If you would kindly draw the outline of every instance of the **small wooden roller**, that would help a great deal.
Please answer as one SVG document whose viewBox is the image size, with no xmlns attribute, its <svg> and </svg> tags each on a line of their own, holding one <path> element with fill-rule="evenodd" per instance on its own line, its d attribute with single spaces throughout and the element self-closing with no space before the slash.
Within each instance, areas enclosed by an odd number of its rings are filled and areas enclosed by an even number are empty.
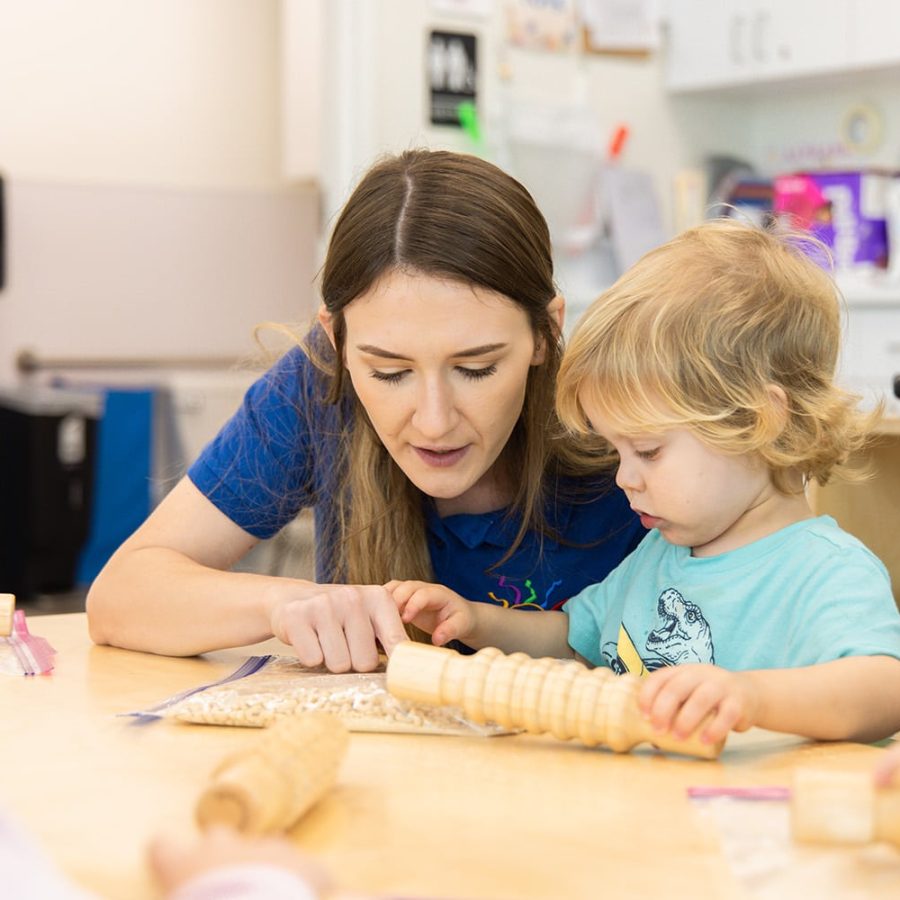
<svg viewBox="0 0 900 900">
<path fill-rule="evenodd" d="M 794 839 L 800 842 L 826 844 L 864 844 L 876 841 L 884 841 L 900 846 L 900 786 L 876 787 L 869 772 L 839 772 L 801 768 L 795 772 L 791 800 L 791 828 Z"/>
<path fill-rule="evenodd" d="M 196 820 L 201 828 L 217 825 L 226 825 L 248 834 L 263 834 L 287 830 L 331 788 L 348 744 L 348 732 L 338 718 L 322 713 L 304 713 L 278 719 L 261 734 L 251 748 L 224 760 L 213 773 L 211 781 L 196 804 Z"/>
<path fill-rule="evenodd" d="M 620 753 L 647 741 L 662 749 L 703 758 L 716 758 L 725 741 L 711 744 L 700 742 L 699 731 L 682 740 L 667 734 L 656 734 L 640 713 L 637 698 L 641 680 L 635 675 L 616 676 L 606 668 L 589 669 L 579 662 L 532 658 L 522 653 L 506 655 L 496 648 L 486 648 L 471 656 L 464 656 L 450 650 L 406 641 L 394 648 L 387 665 L 387 688 L 393 695 L 415 703 L 456 706 L 475 722 L 493 721 L 507 728 L 517 728 L 536 734 L 548 732 L 560 740 L 576 739 L 588 746 L 603 744 Z"/>
<path fill-rule="evenodd" d="M 0 637 L 7 637 L 12 634 L 13 626 L 13 619 L 15 608 L 15 595 L 7 593 L 0 593 Z"/>
</svg>

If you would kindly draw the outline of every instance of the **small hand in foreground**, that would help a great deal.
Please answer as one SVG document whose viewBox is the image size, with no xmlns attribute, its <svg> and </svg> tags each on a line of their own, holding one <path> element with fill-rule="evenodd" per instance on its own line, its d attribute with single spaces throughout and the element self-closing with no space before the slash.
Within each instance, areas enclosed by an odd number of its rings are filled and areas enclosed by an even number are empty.
<svg viewBox="0 0 900 900">
<path fill-rule="evenodd" d="M 448 588 L 441 585 L 418 581 L 391 581 L 385 587 L 392 595 L 404 623 L 410 623 L 430 634 L 434 645 L 441 646 L 452 640 L 464 640 L 473 630 L 475 622 L 473 603 Z"/>
<path fill-rule="evenodd" d="M 328 885 L 328 880 L 318 867 L 305 859 L 293 844 L 283 837 L 245 837 L 230 829 L 222 827 L 210 829 L 194 843 L 189 845 L 167 838 L 156 839 L 151 845 L 148 852 L 149 865 L 166 896 L 193 879 L 220 869 L 243 865 L 268 865 L 286 870 L 303 880 L 317 896 Z"/>
<path fill-rule="evenodd" d="M 900 743 L 895 743 L 886 753 L 882 754 L 875 769 L 874 778 L 876 785 L 880 787 L 896 786 L 900 788 Z"/>
<path fill-rule="evenodd" d="M 730 730 L 745 731 L 758 721 L 759 698 L 752 680 L 747 673 L 732 672 L 710 664 L 686 664 L 664 668 L 654 672 L 644 681 L 639 694 L 639 704 L 641 711 L 658 733 L 670 733 L 678 738 L 687 738 L 710 716 L 699 737 L 705 743 L 714 743 L 725 738 Z"/>
<path fill-rule="evenodd" d="M 339 673 L 351 670 L 363 672 L 375 670 L 379 662 L 377 640 L 388 655 L 398 643 L 408 639 L 395 603 L 389 592 L 382 586 L 321 585 L 322 591 L 311 595 L 289 597 L 275 604 L 271 612 L 271 629 L 276 638 L 293 647 L 298 659 L 304 666 L 313 667 L 323 664 L 332 672 Z"/>
</svg>

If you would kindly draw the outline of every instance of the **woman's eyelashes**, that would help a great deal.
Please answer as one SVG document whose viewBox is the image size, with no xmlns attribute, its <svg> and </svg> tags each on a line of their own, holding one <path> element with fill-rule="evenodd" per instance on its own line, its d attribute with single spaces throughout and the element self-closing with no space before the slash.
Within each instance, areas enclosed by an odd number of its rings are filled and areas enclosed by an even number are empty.
<svg viewBox="0 0 900 900">
<path fill-rule="evenodd" d="M 651 449 L 647 449 L 635 450 L 635 455 L 640 459 L 649 461 L 654 459 L 658 456 L 660 449 L 658 446 Z"/>
<path fill-rule="evenodd" d="M 481 368 L 470 368 L 458 366 L 454 369 L 468 379 L 477 381 L 492 376 L 497 370 L 496 364 L 492 364 Z M 399 383 L 411 370 L 407 369 L 387 372 L 375 369 L 370 373 L 373 378 L 384 383 L 395 384 Z"/>
<path fill-rule="evenodd" d="M 462 373 L 467 378 L 474 380 L 479 380 L 491 376 L 496 373 L 497 368 L 495 363 L 481 368 L 476 368 L 456 367 L 458 371 Z"/>
<path fill-rule="evenodd" d="M 370 374 L 376 380 L 387 383 L 395 384 L 399 382 L 409 370 L 403 370 L 391 372 L 385 372 L 378 370 L 372 370 Z"/>
</svg>

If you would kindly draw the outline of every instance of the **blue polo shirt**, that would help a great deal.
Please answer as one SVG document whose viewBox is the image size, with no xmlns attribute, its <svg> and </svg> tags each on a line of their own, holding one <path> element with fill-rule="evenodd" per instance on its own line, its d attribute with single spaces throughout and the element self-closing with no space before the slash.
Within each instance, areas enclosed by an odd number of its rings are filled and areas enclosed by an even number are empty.
<svg viewBox="0 0 900 900">
<path fill-rule="evenodd" d="M 249 389 L 240 408 L 189 469 L 189 478 L 218 509 L 250 534 L 263 540 L 274 535 L 306 507 L 315 509 L 317 578 L 322 584 L 336 580 L 330 551 L 338 527 L 334 499 L 339 472 L 335 464 L 339 435 L 350 419 L 346 410 L 325 402 L 325 384 L 305 354 L 298 348 L 287 353 Z M 640 541 L 645 533 L 613 479 L 596 479 L 582 483 L 570 478 L 554 483 L 545 513 L 549 524 L 564 540 L 529 532 L 511 559 L 498 566 L 517 533 L 519 523 L 504 510 L 439 517 L 430 498 L 423 498 L 428 542 L 436 580 L 472 600 L 529 608 L 556 608 L 590 584 L 601 581 Z"/>
</svg>

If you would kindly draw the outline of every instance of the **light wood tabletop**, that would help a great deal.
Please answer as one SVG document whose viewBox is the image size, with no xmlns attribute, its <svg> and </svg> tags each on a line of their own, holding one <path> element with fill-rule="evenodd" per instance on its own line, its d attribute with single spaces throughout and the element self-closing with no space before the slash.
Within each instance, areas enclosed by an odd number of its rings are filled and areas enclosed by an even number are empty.
<svg viewBox="0 0 900 900">
<path fill-rule="evenodd" d="M 870 768 L 881 749 L 853 744 L 817 745 L 761 731 L 730 739 L 719 762 L 666 757 L 647 748 L 626 755 L 525 735 L 486 738 L 354 734 L 335 787 L 290 833 L 298 845 L 329 868 L 342 888 L 386 896 L 497 898 L 592 898 L 600 896 L 722 898 L 750 897 L 722 850 L 721 834 L 687 797 L 688 786 L 786 786 L 798 764 L 857 771 Z M 116 714 L 150 706 L 175 693 L 226 675 L 248 654 L 273 649 L 272 643 L 190 659 L 173 659 L 91 645 L 83 613 L 31 618 L 31 631 L 49 640 L 58 651 L 56 672 L 42 677 L 0 676 L 3 782 L 0 805 L 27 828 L 67 874 L 103 896 L 131 900 L 156 896 L 143 860 L 147 841 L 158 833 L 192 836 L 194 803 L 216 763 L 258 736 L 256 730 L 163 722 L 140 726 Z M 864 896 L 900 896 L 900 853 L 880 861 L 883 888 Z"/>
</svg>

